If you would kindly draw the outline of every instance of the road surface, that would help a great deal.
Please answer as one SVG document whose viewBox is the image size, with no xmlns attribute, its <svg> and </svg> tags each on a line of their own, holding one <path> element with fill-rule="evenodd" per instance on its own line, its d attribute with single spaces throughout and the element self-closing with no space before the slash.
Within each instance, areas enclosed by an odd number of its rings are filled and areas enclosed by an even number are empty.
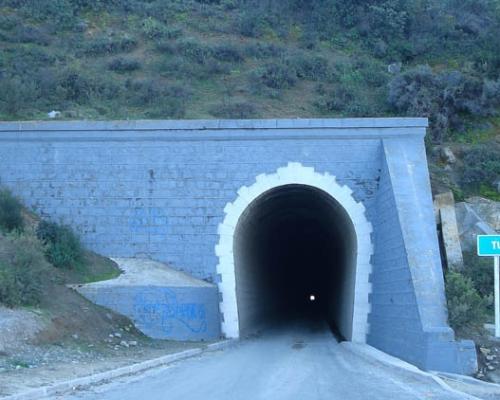
<svg viewBox="0 0 500 400">
<path fill-rule="evenodd" d="M 60 397 L 69 400 L 258 400 L 320 400 L 395 399 L 399 400 L 414 399 L 433 399 L 454 400 L 468 398 L 448 391 L 430 379 L 423 377 L 411 377 L 353 355 L 343 346 L 337 343 L 328 330 L 322 327 L 308 328 L 299 325 L 293 328 L 273 330 L 260 337 L 244 341 L 231 348 L 220 351 L 206 353 L 147 373 L 141 376 L 124 378 L 110 384 Z"/>
</svg>

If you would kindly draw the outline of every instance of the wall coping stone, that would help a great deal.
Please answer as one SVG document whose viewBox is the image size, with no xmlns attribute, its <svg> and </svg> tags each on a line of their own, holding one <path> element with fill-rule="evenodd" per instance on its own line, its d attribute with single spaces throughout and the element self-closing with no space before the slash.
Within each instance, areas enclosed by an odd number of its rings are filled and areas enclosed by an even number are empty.
<svg viewBox="0 0 500 400">
<path fill-rule="evenodd" d="M 0 141 L 151 141 L 252 140 L 321 139 L 373 139 L 415 136 L 422 138 L 425 134 L 428 123 L 427 118 L 346 118 L 344 119 L 267 119 L 245 120 L 151 120 L 95 121 L 10 121 L 0 122 Z"/>
</svg>

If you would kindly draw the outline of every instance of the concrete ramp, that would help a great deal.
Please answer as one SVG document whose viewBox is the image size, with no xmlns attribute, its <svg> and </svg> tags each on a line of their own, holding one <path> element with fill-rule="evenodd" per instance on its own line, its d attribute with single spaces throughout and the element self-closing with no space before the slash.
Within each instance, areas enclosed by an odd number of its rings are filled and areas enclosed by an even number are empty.
<svg viewBox="0 0 500 400">
<path fill-rule="evenodd" d="M 112 258 L 123 272 L 119 277 L 110 280 L 81 285 L 72 286 L 75 290 L 94 303 L 108 308 L 130 318 L 138 329 L 148 336 L 157 339 L 184 340 L 214 340 L 220 338 L 220 324 L 218 304 L 218 294 L 216 286 L 173 269 L 162 263 L 146 259 L 124 258 Z"/>
</svg>

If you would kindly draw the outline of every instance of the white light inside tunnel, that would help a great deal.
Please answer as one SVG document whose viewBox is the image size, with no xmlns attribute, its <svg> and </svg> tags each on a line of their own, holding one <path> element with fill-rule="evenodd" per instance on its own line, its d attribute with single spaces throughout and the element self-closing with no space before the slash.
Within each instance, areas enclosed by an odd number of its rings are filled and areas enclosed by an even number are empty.
<svg viewBox="0 0 500 400">
<path fill-rule="evenodd" d="M 316 298 L 315 295 L 310 295 L 309 299 L 311 300 L 309 301 L 315 301 Z"/>
</svg>

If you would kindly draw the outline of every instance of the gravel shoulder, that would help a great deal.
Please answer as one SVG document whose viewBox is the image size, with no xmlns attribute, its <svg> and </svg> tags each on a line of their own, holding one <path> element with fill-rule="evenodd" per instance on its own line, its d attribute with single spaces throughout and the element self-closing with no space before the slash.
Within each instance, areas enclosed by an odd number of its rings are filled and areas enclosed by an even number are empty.
<svg viewBox="0 0 500 400">
<path fill-rule="evenodd" d="M 20 359 L 29 355 L 33 357 L 34 353 L 46 361 L 39 364 L 28 365 L 23 361 L 10 368 L 4 368 L 0 375 L 0 396 L 4 396 L 19 393 L 30 389 L 53 384 L 59 382 L 87 376 L 97 373 L 115 369 L 166 355 L 183 351 L 189 349 L 205 347 L 205 343 L 158 341 L 150 341 L 150 343 L 141 343 L 135 346 L 112 348 L 103 347 L 97 348 L 78 344 L 59 346 L 50 345 L 29 347 L 15 356 Z M 0 361 L 7 362 L 5 355 Z"/>
</svg>

